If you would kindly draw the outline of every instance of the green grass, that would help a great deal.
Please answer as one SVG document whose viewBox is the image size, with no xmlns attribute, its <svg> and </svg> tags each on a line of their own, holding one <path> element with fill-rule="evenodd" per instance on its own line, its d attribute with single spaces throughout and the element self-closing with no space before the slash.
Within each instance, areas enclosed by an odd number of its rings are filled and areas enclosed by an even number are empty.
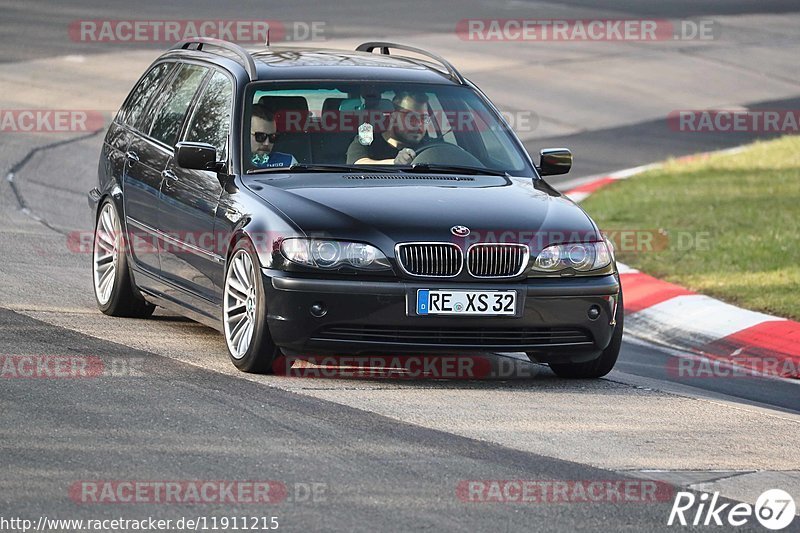
<svg viewBox="0 0 800 533">
<path fill-rule="evenodd" d="M 721 154 L 689 162 L 668 161 L 664 167 L 629 179 L 615 182 L 594 194 L 582 205 L 603 230 L 665 230 L 668 241 L 663 249 L 651 251 L 617 250 L 618 260 L 649 274 L 737 305 L 794 319 L 800 319 L 800 136 L 790 136 L 772 141 L 755 143 L 740 153 L 725 155 Z M 688 245 L 690 235 L 695 245 Z"/>
</svg>

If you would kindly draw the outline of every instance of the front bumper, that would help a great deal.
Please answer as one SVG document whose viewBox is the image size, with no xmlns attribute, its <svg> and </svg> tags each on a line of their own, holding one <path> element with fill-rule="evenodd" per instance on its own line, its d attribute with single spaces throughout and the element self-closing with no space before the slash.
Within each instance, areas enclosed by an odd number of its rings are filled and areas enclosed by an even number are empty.
<svg viewBox="0 0 800 533">
<path fill-rule="evenodd" d="M 542 362 L 580 362 L 595 359 L 610 342 L 615 326 L 613 318 L 620 288 L 618 276 L 529 279 L 521 282 L 467 283 L 436 281 L 374 281 L 338 280 L 297 277 L 282 271 L 263 269 L 268 315 L 268 326 L 275 343 L 285 350 L 304 354 L 329 353 L 354 353 L 526 351 Z M 419 316 L 414 313 L 416 290 L 425 289 L 518 290 L 523 312 L 518 317 L 463 317 Z M 325 309 L 325 316 L 314 316 L 311 308 L 316 305 Z M 600 310 L 598 318 L 589 319 L 589 310 L 592 306 Z"/>
</svg>

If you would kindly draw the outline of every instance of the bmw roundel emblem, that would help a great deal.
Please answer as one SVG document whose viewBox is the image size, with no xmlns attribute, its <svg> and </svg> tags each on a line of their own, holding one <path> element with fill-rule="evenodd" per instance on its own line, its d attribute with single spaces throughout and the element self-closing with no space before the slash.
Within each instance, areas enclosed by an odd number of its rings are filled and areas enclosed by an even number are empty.
<svg viewBox="0 0 800 533">
<path fill-rule="evenodd" d="M 461 237 L 467 237 L 470 233 L 470 229 L 467 227 L 462 225 L 458 225 L 451 228 L 451 232 L 454 236 Z"/>
</svg>

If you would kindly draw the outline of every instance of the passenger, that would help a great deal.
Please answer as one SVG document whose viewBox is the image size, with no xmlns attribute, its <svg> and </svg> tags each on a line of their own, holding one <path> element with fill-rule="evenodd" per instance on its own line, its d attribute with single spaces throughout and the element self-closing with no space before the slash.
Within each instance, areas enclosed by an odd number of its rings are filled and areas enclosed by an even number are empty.
<svg viewBox="0 0 800 533">
<path fill-rule="evenodd" d="M 399 91 L 392 100 L 394 108 L 389 125 L 386 131 L 374 138 L 371 143 L 365 144 L 361 142 L 361 136 L 357 137 L 350 145 L 347 152 L 347 164 L 382 164 L 409 165 L 416 156 L 416 150 L 426 136 L 426 127 L 429 123 L 428 106 L 428 96 L 422 92 Z"/>
<path fill-rule="evenodd" d="M 273 151 L 274 145 L 278 136 L 275 117 L 272 111 L 262 104 L 255 104 L 252 111 L 250 140 L 251 144 L 251 162 L 254 167 L 259 169 L 270 168 L 290 167 L 297 164 L 297 160 L 290 154 Z"/>
</svg>

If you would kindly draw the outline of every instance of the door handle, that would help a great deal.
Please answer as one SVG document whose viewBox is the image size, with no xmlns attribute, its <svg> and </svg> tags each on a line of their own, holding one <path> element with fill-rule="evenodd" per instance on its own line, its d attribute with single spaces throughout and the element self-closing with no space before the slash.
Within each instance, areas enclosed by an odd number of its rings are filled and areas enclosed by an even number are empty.
<svg viewBox="0 0 800 533">
<path fill-rule="evenodd" d="M 165 180 L 172 181 L 178 181 L 178 176 L 171 170 L 166 170 L 162 171 L 161 175 Z"/>
<path fill-rule="evenodd" d="M 132 164 L 138 162 L 139 162 L 139 158 L 137 154 L 136 153 L 132 151 L 128 151 L 125 155 L 127 160 Z"/>
</svg>

